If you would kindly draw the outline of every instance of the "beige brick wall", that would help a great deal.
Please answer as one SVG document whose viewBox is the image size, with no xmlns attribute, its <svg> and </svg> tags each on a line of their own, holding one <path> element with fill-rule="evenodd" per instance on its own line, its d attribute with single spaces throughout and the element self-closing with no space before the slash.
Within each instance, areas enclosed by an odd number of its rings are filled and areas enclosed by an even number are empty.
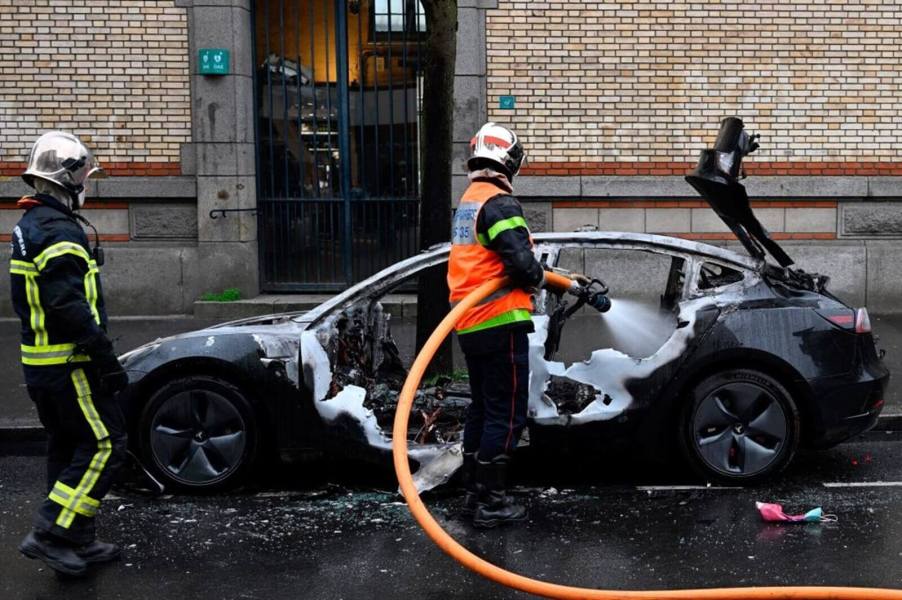
<svg viewBox="0 0 902 600">
<path fill-rule="evenodd" d="M 487 13 L 489 117 L 511 125 L 521 134 L 534 161 L 566 162 L 607 161 L 693 161 L 699 150 L 713 141 L 720 118 L 735 114 L 745 119 L 749 128 L 763 133 L 762 151 L 754 156 L 760 161 L 898 161 L 902 156 L 899 132 L 902 121 L 902 0 L 846 1 L 767 0 L 756 2 L 631 2 L 500 0 L 498 8 Z M 499 110 L 499 95 L 516 95 L 516 110 Z"/>
<path fill-rule="evenodd" d="M 174 0 L 87 0 L 73 3 L 67 0 L 0 0 L 0 162 L 22 162 L 36 136 L 45 130 L 58 128 L 71 131 L 88 141 L 103 162 L 178 163 L 180 144 L 190 141 L 191 128 L 187 21 L 185 9 L 176 7 Z"/>
</svg>

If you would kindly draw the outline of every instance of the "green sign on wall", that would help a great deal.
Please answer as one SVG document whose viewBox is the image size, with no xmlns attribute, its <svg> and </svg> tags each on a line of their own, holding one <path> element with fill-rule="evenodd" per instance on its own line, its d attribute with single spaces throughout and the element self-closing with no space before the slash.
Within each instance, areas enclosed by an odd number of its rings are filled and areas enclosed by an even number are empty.
<svg viewBox="0 0 902 600">
<path fill-rule="evenodd" d="M 203 75 L 225 75 L 229 73 L 229 50 L 225 49 L 216 49 L 207 48 L 199 50 L 199 72 Z"/>
</svg>

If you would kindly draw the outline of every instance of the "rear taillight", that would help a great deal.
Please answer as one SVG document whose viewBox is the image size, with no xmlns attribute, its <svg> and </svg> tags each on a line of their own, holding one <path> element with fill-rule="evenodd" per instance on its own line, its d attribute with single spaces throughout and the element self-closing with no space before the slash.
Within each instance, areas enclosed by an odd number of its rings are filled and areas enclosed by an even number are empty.
<svg viewBox="0 0 902 600">
<path fill-rule="evenodd" d="M 872 329 L 868 313 L 866 308 L 862 307 L 857 310 L 855 317 L 855 332 L 860 334 L 867 333 L 871 333 Z"/>
<path fill-rule="evenodd" d="M 852 330 L 856 324 L 856 315 L 851 309 L 841 309 L 839 310 L 831 310 L 817 311 L 821 316 L 833 324 L 844 329 Z"/>
<path fill-rule="evenodd" d="M 862 307 L 856 310 L 848 309 L 838 309 L 817 310 L 818 314 L 836 326 L 860 334 L 871 333 L 871 325 L 867 309 Z"/>
</svg>

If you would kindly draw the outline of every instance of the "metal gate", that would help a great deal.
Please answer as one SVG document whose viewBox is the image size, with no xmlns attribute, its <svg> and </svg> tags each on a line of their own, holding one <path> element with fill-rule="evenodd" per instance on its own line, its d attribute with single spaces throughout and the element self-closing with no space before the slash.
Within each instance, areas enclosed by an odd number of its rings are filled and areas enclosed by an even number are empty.
<svg viewBox="0 0 902 600">
<path fill-rule="evenodd" d="M 420 42 L 425 23 L 419 0 L 257 0 L 255 7 L 255 43 L 257 128 L 258 212 L 261 281 L 264 291 L 338 290 L 416 252 L 418 247 L 419 141 L 419 103 L 421 95 Z"/>
</svg>

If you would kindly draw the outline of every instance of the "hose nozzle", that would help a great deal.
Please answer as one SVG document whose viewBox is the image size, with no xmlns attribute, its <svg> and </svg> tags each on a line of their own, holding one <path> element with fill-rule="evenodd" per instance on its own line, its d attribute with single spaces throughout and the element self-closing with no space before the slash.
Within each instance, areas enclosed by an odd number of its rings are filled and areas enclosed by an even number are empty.
<svg viewBox="0 0 902 600">
<path fill-rule="evenodd" d="M 600 313 L 604 313 L 611 309 L 612 303 L 608 296 L 599 292 L 590 294 L 586 303 Z"/>
</svg>

